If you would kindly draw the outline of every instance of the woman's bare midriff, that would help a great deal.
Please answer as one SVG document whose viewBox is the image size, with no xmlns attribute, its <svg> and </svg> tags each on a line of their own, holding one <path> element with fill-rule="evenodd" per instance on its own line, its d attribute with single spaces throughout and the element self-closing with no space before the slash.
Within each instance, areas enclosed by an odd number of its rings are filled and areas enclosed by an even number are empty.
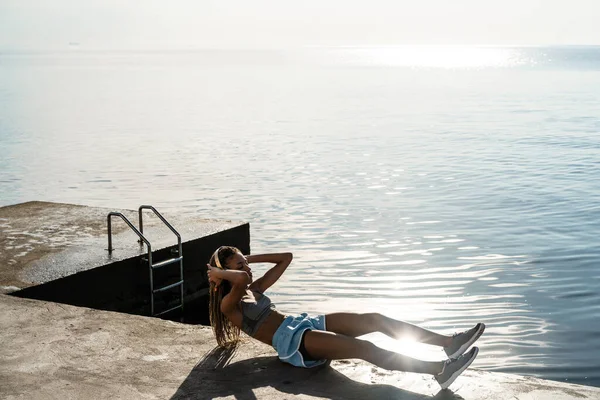
<svg viewBox="0 0 600 400">
<path fill-rule="evenodd" d="M 272 345 L 272 340 L 275 333 L 281 324 L 284 320 L 286 316 L 280 313 L 276 310 L 272 310 L 266 319 L 260 326 L 257 332 L 253 337 L 258 340 L 268 345 Z"/>
</svg>

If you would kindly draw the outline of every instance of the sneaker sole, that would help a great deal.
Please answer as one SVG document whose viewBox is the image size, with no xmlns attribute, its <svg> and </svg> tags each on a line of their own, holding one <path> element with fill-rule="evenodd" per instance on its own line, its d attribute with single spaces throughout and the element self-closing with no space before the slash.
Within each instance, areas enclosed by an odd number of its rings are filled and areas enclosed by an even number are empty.
<svg viewBox="0 0 600 400">
<path fill-rule="evenodd" d="M 485 330 L 485 325 L 481 322 L 480 328 L 476 333 L 469 341 L 464 344 L 452 354 L 447 356 L 449 357 L 447 358 L 455 358 L 461 355 L 466 352 L 467 349 L 481 337 Z"/>
<path fill-rule="evenodd" d="M 478 354 L 479 349 L 476 347 L 474 347 L 474 353 L 472 357 L 459 369 L 452 374 L 449 379 L 442 384 L 443 383 L 439 383 L 442 389 L 447 389 L 472 363 L 474 361 Z"/>
</svg>

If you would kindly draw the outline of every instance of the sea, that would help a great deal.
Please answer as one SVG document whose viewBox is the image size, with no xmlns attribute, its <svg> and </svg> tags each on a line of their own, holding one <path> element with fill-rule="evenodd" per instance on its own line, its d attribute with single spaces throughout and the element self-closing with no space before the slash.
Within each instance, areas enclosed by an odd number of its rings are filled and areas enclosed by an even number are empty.
<svg viewBox="0 0 600 400">
<path fill-rule="evenodd" d="M 269 294 L 283 313 L 379 312 L 448 335 L 484 322 L 488 328 L 478 343 L 481 351 L 472 368 L 518 374 L 600 387 L 600 46 L 535 47 L 419 46 L 348 46 L 275 49 L 233 49 L 94 51 L 74 47 L 61 51 L 0 51 L 0 206 L 35 200 L 129 209 L 150 203 L 164 214 L 250 222 L 252 253 L 293 251 L 295 260 Z M 441 349 L 371 333 L 366 338 L 383 347 L 429 361 L 444 359 Z M 254 276 L 266 270 L 267 265 L 255 265 Z"/>
</svg>

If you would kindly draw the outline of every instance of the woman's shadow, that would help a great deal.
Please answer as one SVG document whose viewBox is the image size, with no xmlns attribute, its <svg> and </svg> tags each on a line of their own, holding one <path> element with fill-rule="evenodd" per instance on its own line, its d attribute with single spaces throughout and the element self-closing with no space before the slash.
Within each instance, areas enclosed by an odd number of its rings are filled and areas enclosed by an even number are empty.
<svg viewBox="0 0 600 400">
<path fill-rule="evenodd" d="M 404 390 L 394 386 L 385 384 L 366 384 L 352 380 L 328 365 L 311 369 L 297 368 L 283 363 L 276 357 L 257 357 L 229 364 L 235 354 L 235 350 L 225 350 L 217 347 L 204 356 L 193 369 L 171 399 L 208 399 L 231 396 L 239 400 L 252 400 L 266 397 L 270 394 L 273 399 L 272 388 L 279 392 L 297 395 L 301 394 L 318 397 L 338 400 L 355 399 L 392 399 L 415 400 L 419 399 L 452 400 L 462 400 L 463 398 L 448 390 L 440 391 L 434 397 Z"/>
</svg>

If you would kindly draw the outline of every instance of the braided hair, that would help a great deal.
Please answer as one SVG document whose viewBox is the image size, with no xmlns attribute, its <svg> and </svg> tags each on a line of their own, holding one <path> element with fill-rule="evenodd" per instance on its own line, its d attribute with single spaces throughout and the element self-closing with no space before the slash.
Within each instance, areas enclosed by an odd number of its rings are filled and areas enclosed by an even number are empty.
<svg viewBox="0 0 600 400">
<path fill-rule="evenodd" d="M 230 292 L 231 288 L 231 283 L 224 279 L 218 287 L 214 282 L 210 282 L 209 293 L 209 316 L 211 326 L 219 347 L 224 348 L 232 348 L 236 347 L 239 341 L 240 333 L 240 328 L 234 325 L 221 311 L 221 304 L 222 298 Z M 237 248 L 230 246 L 220 246 L 213 254 L 210 259 L 209 264 L 213 267 L 223 269 L 228 259 L 236 253 L 241 253 Z"/>
</svg>

